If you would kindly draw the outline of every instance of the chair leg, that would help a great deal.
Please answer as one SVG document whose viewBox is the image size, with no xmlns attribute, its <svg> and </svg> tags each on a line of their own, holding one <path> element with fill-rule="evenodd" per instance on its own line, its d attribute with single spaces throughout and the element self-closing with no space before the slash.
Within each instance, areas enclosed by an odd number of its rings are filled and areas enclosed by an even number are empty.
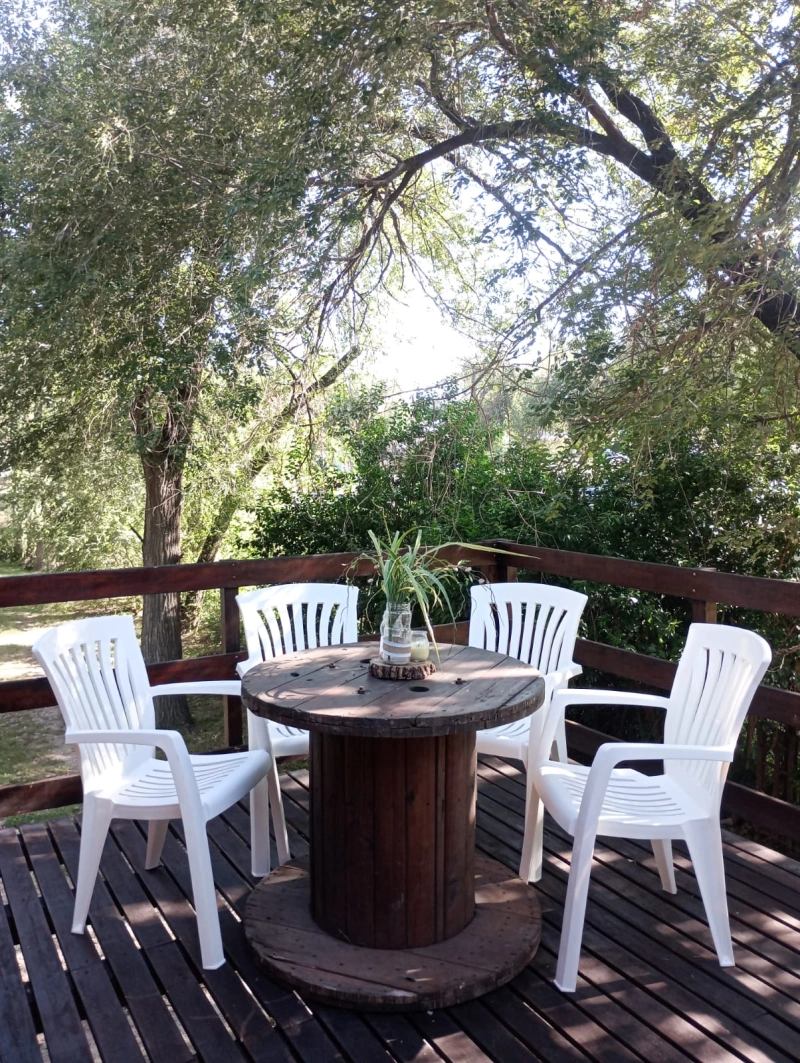
<svg viewBox="0 0 800 1063">
<path fill-rule="evenodd" d="M 205 823 L 184 820 L 184 831 L 189 863 L 193 897 L 197 920 L 203 969 L 215 969 L 222 966 L 225 962 L 208 841 Z"/>
<path fill-rule="evenodd" d="M 268 874 L 270 869 L 269 846 L 269 813 L 271 809 L 279 865 L 291 860 L 278 772 L 277 760 L 274 754 L 266 720 L 253 714 L 248 709 L 248 732 L 250 749 L 263 749 L 269 752 L 273 759 L 271 767 L 267 775 L 267 794 L 263 798 L 258 794 L 251 794 L 251 833 L 252 872 L 255 877 L 260 873 Z M 258 840 L 253 833 L 257 830 L 262 832 Z M 266 856 L 263 855 L 263 845 L 267 846 Z M 263 816 L 263 823 L 260 827 L 258 822 Z"/>
<path fill-rule="evenodd" d="M 580 953 L 595 839 L 595 834 L 575 838 L 567 891 L 555 980 L 555 985 L 563 992 L 574 992 L 576 988 Z"/>
<path fill-rule="evenodd" d="M 160 864 L 163 847 L 169 825 L 169 820 L 150 820 L 148 824 L 147 851 L 146 849 L 145 868 L 147 870 L 153 869 Z"/>
<path fill-rule="evenodd" d="M 675 880 L 671 841 L 667 839 L 652 839 L 651 843 L 663 890 L 673 894 L 678 893 Z"/>
<path fill-rule="evenodd" d="M 528 768 L 526 783 L 526 800 L 524 833 L 519 875 L 523 882 L 537 882 L 541 879 L 542 871 L 544 806 L 538 795 L 535 787 L 533 774 Z"/>
<path fill-rule="evenodd" d="M 261 879 L 270 873 L 270 857 L 269 816 L 270 806 L 268 782 L 265 775 L 253 788 L 250 793 L 251 868 L 252 877 Z"/>
<path fill-rule="evenodd" d="M 729 922 L 722 845 L 719 823 L 707 819 L 686 824 L 683 828 L 719 962 L 722 967 L 735 966 Z"/>
<path fill-rule="evenodd" d="M 277 763 L 274 762 L 267 776 L 268 791 L 278 858 L 280 864 L 288 862 L 291 858 L 279 779 Z"/>
<path fill-rule="evenodd" d="M 111 819 L 112 806 L 106 802 L 99 803 L 93 795 L 89 794 L 84 799 L 78 870 L 72 928 L 72 933 L 84 934 L 86 920 L 105 842 Z"/>
</svg>

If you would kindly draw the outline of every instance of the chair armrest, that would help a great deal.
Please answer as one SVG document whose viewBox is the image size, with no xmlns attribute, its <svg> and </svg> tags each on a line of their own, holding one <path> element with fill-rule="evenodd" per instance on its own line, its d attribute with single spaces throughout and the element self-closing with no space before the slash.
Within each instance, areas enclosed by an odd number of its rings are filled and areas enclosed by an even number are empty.
<svg viewBox="0 0 800 1063">
<path fill-rule="evenodd" d="M 727 746 L 706 746 L 652 743 L 622 743 L 606 743 L 599 747 L 593 760 L 592 771 L 598 763 L 603 769 L 611 770 L 620 763 L 632 760 L 686 760 L 733 761 L 734 749 Z"/>
<path fill-rule="evenodd" d="M 568 689 L 570 690 L 557 690 L 554 694 L 554 705 L 557 698 L 560 706 L 566 707 L 570 705 L 602 705 L 631 706 L 667 709 L 669 705 L 669 699 L 665 697 L 631 692 L 595 690 Z"/>
<path fill-rule="evenodd" d="M 166 755 L 171 770 L 183 816 L 189 814 L 199 817 L 197 822 L 204 822 L 206 817 L 203 811 L 201 797 L 187 748 L 183 736 L 175 730 L 157 729 L 82 731 L 67 729 L 64 740 L 68 743 L 107 743 L 150 746 L 162 749 Z"/>
<path fill-rule="evenodd" d="M 241 692 L 241 685 L 239 680 L 205 680 L 200 681 L 164 684 L 150 687 L 150 692 L 153 697 L 169 695 L 185 694 L 190 695 L 218 695 L 239 696 Z"/>
<path fill-rule="evenodd" d="M 547 683 L 546 692 L 553 691 L 549 703 L 545 700 L 546 714 L 542 722 L 539 743 L 541 749 L 550 750 L 556 738 L 559 723 L 563 719 L 566 707 L 573 705 L 624 705 L 668 709 L 669 699 L 658 696 L 616 691 L 578 690 L 561 686 L 553 687 L 549 675 L 561 677 L 569 670 L 565 668 L 564 672 L 552 673 L 545 677 Z"/>
<path fill-rule="evenodd" d="M 166 729 L 113 730 L 109 729 L 85 731 L 79 731 L 68 728 L 65 733 L 65 742 L 71 744 L 109 744 L 141 745 L 161 748 L 166 755 L 172 768 L 174 760 L 181 770 L 188 770 L 193 776 L 188 751 L 183 737 L 178 731 Z"/>
<path fill-rule="evenodd" d="M 542 674 L 546 684 L 546 689 L 549 693 L 566 689 L 570 680 L 581 673 L 583 669 L 578 665 L 572 664 L 562 669 Z"/>
<path fill-rule="evenodd" d="M 705 746 L 652 743 L 604 743 L 596 752 L 586 784 L 576 827 L 576 831 L 595 828 L 602 808 L 603 799 L 614 767 L 622 762 L 633 760 L 695 760 L 729 762 L 733 760 L 734 751 L 733 747 Z"/>
<path fill-rule="evenodd" d="M 168 755 L 172 752 L 178 756 L 185 754 L 188 762 L 188 751 L 183 737 L 178 731 L 166 729 L 151 729 L 121 730 L 109 729 L 84 731 L 67 728 L 65 734 L 65 742 L 69 744 L 117 744 L 150 746 L 160 748 Z"/>
</svg>

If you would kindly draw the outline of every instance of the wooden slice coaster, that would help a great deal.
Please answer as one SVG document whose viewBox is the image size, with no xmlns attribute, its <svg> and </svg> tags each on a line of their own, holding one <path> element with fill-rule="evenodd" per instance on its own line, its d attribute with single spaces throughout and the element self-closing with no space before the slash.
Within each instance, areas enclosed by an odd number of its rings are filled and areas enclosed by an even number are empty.
<svg viewBox="0 0 800 1063">
<path fill-rule="evenodd" d="M 478 854 L 476 858 L 476 915 L 464 930 L 452 937 L 429 946 L 407 949 L 380 949 L 353 945 L 328 935 L 312 920 L 307 857 L 279 866 L 256 887 L 248 899 L 244 919 L 245 934 L 256 963 L 276 980 L 298 990 L 306 999 L 368 1011 L 400 1011 L 448 1007 L 475 998 L 511 980 L 533 959 L 541 936 L 541 913 L 534 891 L 503 864 Z"/>
<path fill-rule="evenodd" d="M 430 660 L 422 662 L 412 662 L 400 665 L 387 663 L 380 658 L 374 658 L 370 661 L 369 670 L 371 675 L 376 678 L 388 680 L 421 680 L 431 675 L 437 670 L 434 662 Z"/>
</svg>

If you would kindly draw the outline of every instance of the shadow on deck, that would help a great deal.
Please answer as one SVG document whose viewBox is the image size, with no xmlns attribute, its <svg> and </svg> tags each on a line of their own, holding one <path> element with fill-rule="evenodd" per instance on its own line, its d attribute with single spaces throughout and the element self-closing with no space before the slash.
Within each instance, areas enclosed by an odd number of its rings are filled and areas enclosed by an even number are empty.
<svg viewBox="0 0 800 1063">
<path fill-rule="evenodd" d="M 532 965 L 506 986 L 470 1003 L 433 1013 L 365 1014 L 309 1004 L 266 978 L 250 962 L 238 914 L 250 889 L 247 811 L 237 806 L 209 826 L 228 964 L 216 971 L 202 972 L 185 857 L 178 834 L 170 832 L 160 869 L 142 873 L 146 837 L 134 823 L 117 821 L 107 846 L 85 938 L 69 933 L 79 837 L 77 823 L 69 818 L 0 831 L 0 1060 L 4 1063 L 51 1063 L 229 1061 L 393 1063 L 577 1061 L 756 1061 L 788 1063 L 800 1057 L 800 864 L 736 835 L 725 835 L 729 902 L 737 968 L 718 968 L 689 860 L 676 848 L 677 897 L 662 893 L 650 849 L 629 841 L 597 846 L 577 994 L 563 996 L 552 984 L 571 844 L 548 820 L 544 874 L 539 890 L 544 920 L 542 945 Z M 516 870 L 521 842 L 524 778 L 515 766 L 486 757 L 479 764 L 478 846 Z M 282 776 L 293 856 L 306 851 L 308 797 L 306 772 Z"/>
</svg>

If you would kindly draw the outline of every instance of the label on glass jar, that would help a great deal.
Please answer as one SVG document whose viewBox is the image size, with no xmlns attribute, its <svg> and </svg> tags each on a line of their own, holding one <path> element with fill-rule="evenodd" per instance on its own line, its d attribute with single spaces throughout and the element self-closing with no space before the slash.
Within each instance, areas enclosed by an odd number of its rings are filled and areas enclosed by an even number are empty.
<svg viewBox="0 0 800 1063">
<path fill-rule="evenodd" d="M 385 662 L 391 664 L 407 664 L 411 659 L 411 651 L 408 643 L 399 643 L 393 642 L 382 636 L 380 646 L 380 655 Z"/>
</svg>

